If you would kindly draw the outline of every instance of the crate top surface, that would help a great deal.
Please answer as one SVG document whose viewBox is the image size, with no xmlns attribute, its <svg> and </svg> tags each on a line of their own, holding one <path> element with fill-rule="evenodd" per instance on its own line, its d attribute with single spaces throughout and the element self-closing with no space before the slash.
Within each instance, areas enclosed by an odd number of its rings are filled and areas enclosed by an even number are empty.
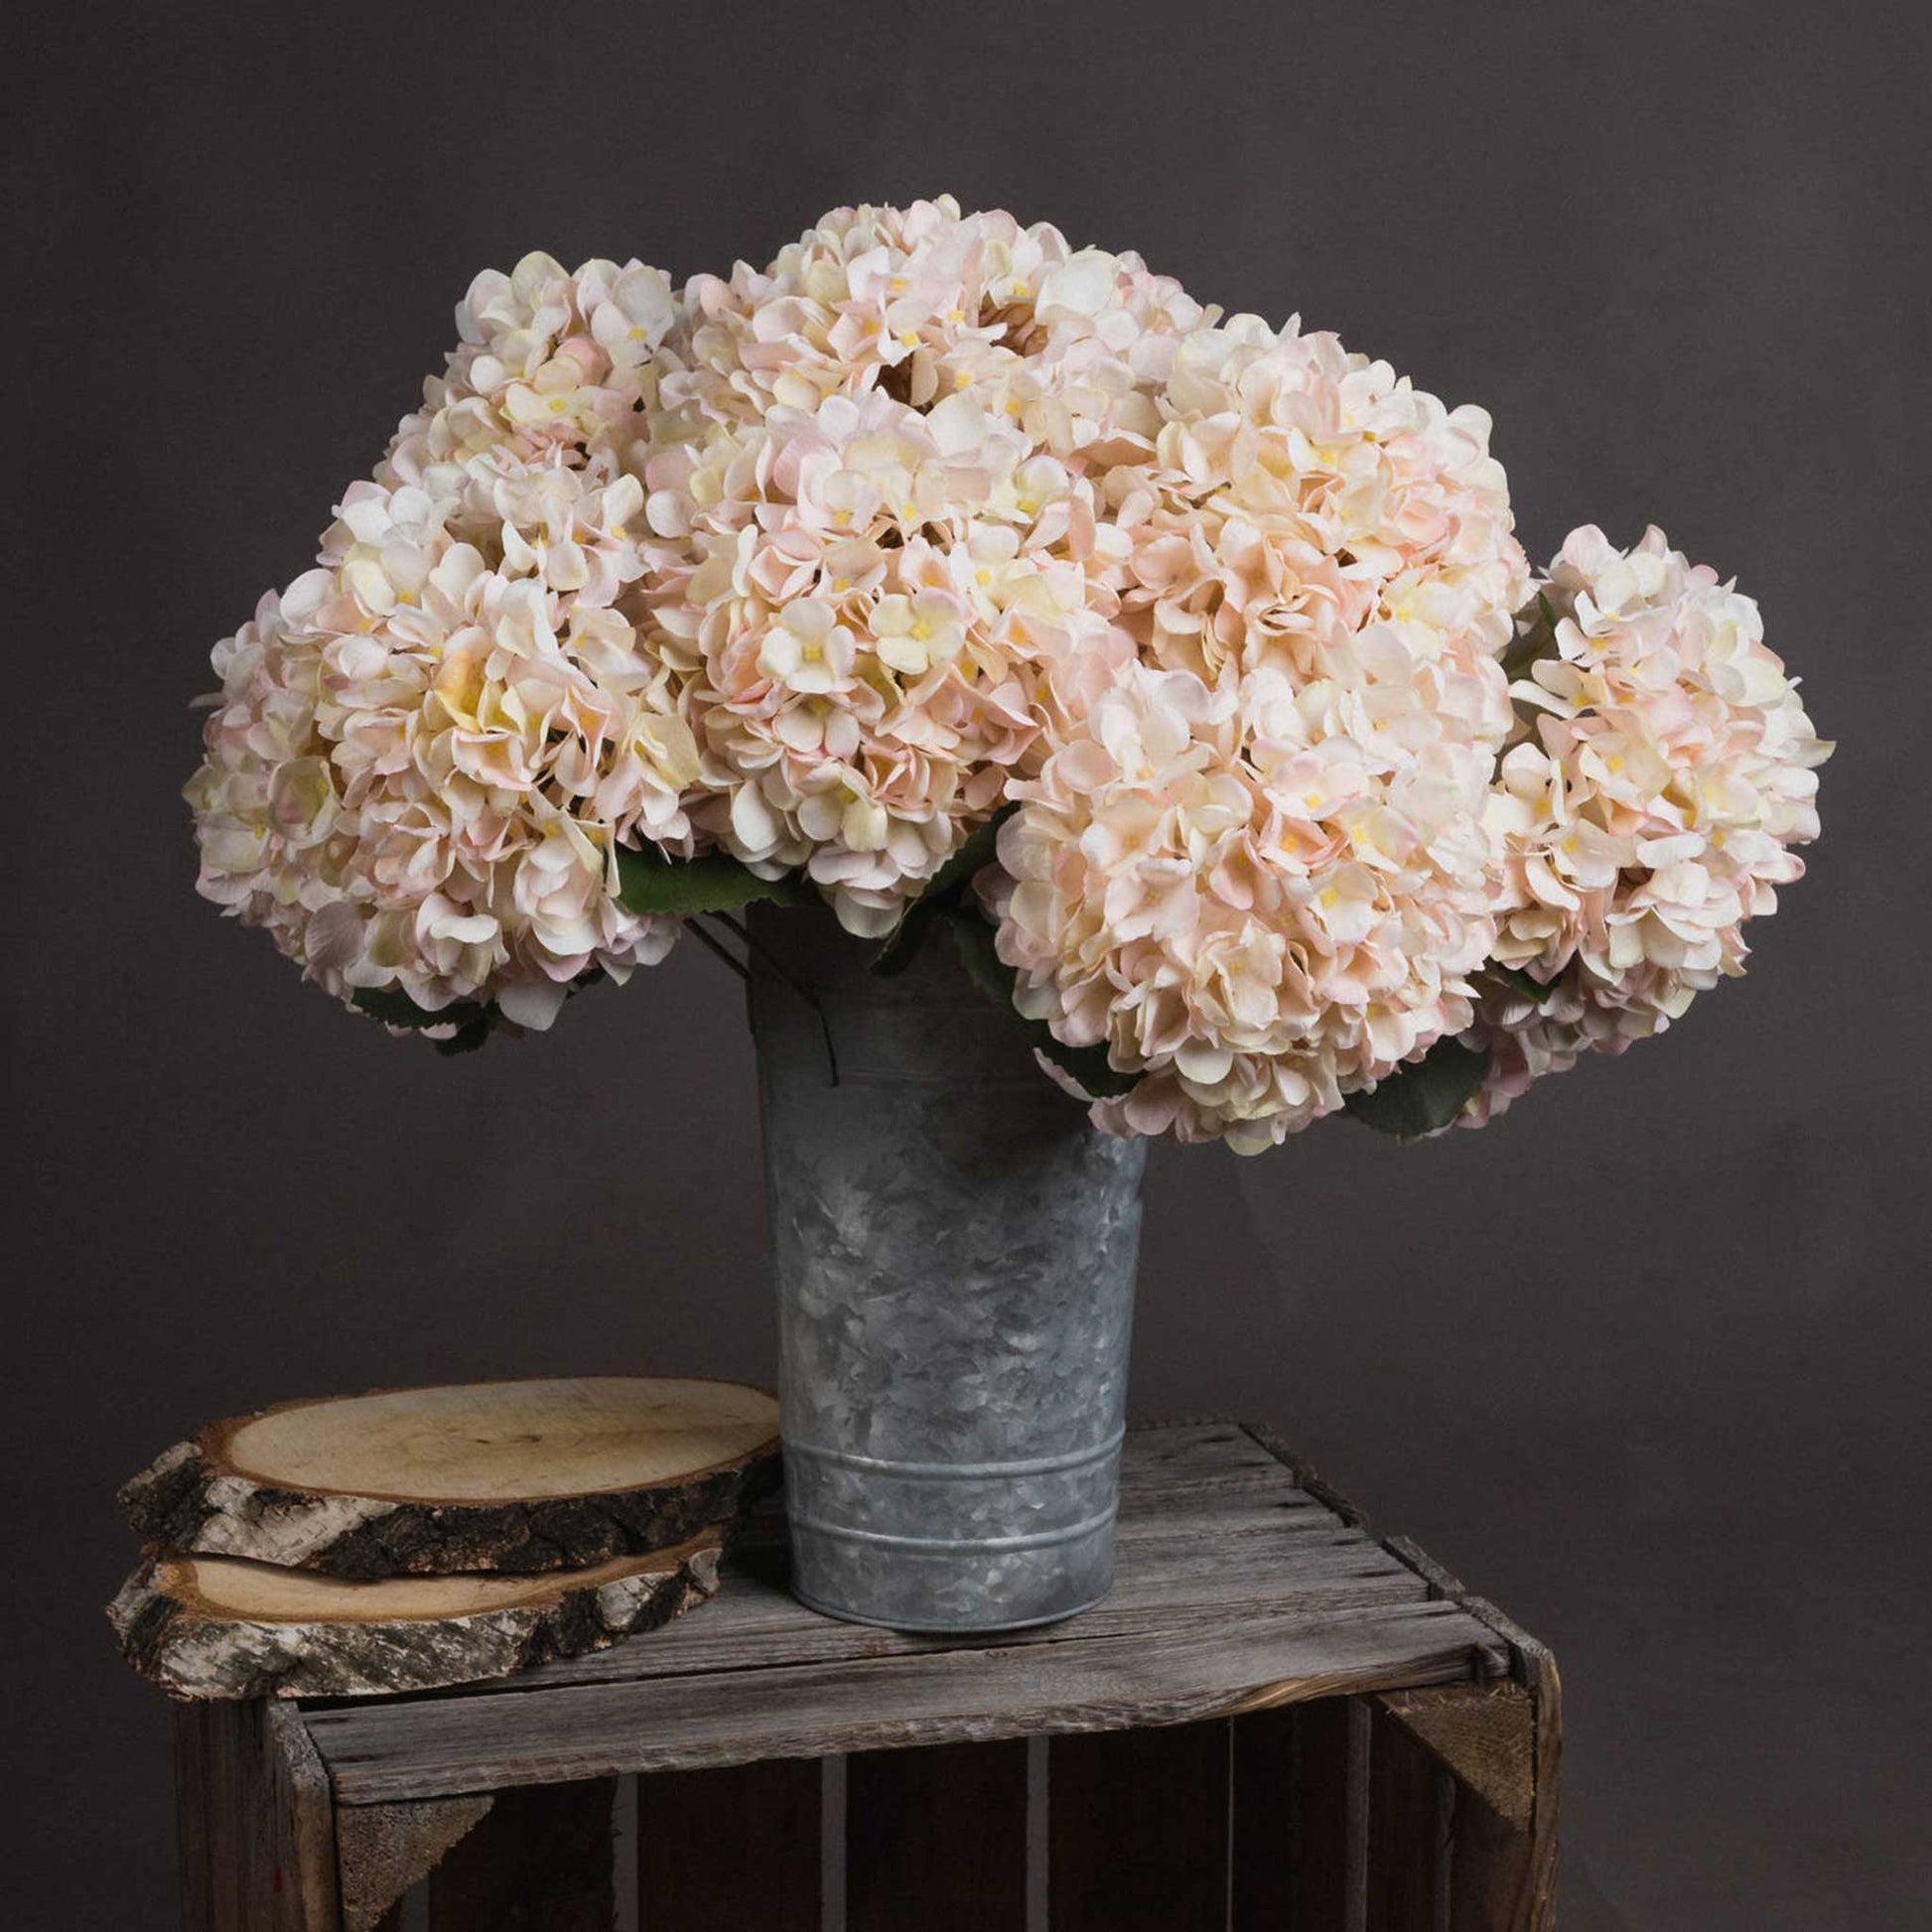
<svg viewBox="0 0 1932 1932">
<path fill-rule="evenodd" d="M 934 1639 L 836 1621 L 801 1607 L 784 1592 L 782 1534 L 748 1532 L 715 1598 L 667 1626 L 592 1656 L 538 1666 L 506 1679 L 428 1695 L 301 1705 L 301 1715 L 343 1804 L 380 1803 L 581 1778 L 888 1747 L 1186 1722 L 1324 1696 L 1501 1676 L 1509 1670 L 1508 1645 L 1494 1627 L 1373 1536 L 1325 1492 L 1314 1493 L 1263 1430 L 1221 1421 L 1135 1429 L 1125 1439 L 1114 1590 L 1100 1605 L 1062 1623 L 1005 1635 Z"/>
</svg>

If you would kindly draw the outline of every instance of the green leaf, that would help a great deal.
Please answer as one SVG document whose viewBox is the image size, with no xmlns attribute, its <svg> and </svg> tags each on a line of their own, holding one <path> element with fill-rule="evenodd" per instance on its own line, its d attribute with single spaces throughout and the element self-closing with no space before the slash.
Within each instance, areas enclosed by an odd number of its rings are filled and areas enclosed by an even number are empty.
<svg viewBox="0 0 1932 1932">
<path fill-rule="evenodd" d="M 437 1039 L 431 1042 L 440 1056 L 454 1056 L 476 1050 L 483 1045 L 493 1030 L 496 1010 L 491 1007 L 481 1010 L 479 1017 L 463 1025 L 455 1035 L 447 1038 Z"/>
<path fill-rule="evenodd" d="M 475 1002 L 458 1002 L 434 1012 L 419 1007 L 404 991 L 396 989 L 358 989 L 351 996 L 351 1005 L 388 1027 L 415 1030 L 454 1025 L 462 1031 L 481 1024 L 486 1034 L 492 1021 L 493 1008 Z"/>
<path fill-rule="evenodd" d="M 723 854 L 709 854 L 686 860 L 670 860 L 656 848 L 635 849 L 619 848 L 620 900 L 629 911 L 686 917 L 700 913 L 725 911 L 754 901 L 770 900 L 789 905 L 811 903 L 813 896 L 792 876 L 771 880 L 759 877 L 741 862 Z"/>
<path fill-rule="evenodd" d="M 1486 963 L 1482 971 L 1536 1005 L 1546 1004 L 1557 991 L 1555 982 L 1546 983 L 1538 980 L 1524 970 L 1504 965 L 1492 960 Z"/>
<path fill-rule="evenodd" d="M 1451 1124 L 1480 1085 L 1490 1063 L 1487 1050 L 1467 1046 L 1450 1035 L 1437 1040 L 1420 1061 L 1405 1063 L 1371 1089 L 1351 1093 L 1343 1099 L 1346 1111 L 1363 1124 L 1408 1143 Z"/>
<path fill-rule="evenodd" d="M 1008 1012 L 1026 1032 L 1034 1048 L 1069 1074 L 1085 1093 L 1096 1099 L 1120 1097 L 1131 1091 L 1141 1078 L 1139 1072 L 1122 1072 L 1111 1065 L 1104 1044 L 1073 1048 L 1058 1039 L 1043 1021 L 1027 1018 L 1013 1005 L 1016 972 L 998 957 L 993 928 L 971 903 L 961 903 L 950 908 L 949 923 L 964 967 L 976 987 Z"/>
<path fill-rule="evenodd" d="M 918 897 L 912 900 L 873 961 L 872 972 L 886 978 L 904 971 L 925 941 L 933 918 L 962 899 L 976 874 L 996 861 L 998 829 L 1019 809 L 1019 801 L 1008 801 L 988 820 L 976 828 L 930 880 Z"/>
<path fill-rule="evenodd" d="M 974 910 L 968 917 L 963 909 L 955 908 L 951 929 L 963 966 L 976 988 L 997 1004 L 1011 1008 L 1017 973 L 998 957 L 993 927 Z"/>
<path fill-rule="evenodd" d="M 1513 639 L 1501 658 L 1502 669 L 1511 683 L 1528 676 L 1536 663 L 1559 655 L 1557 617 L 1546 596 L 1539 591 L 1536 601 L 1539 619 L 1524 632 Z"/>
</svg>

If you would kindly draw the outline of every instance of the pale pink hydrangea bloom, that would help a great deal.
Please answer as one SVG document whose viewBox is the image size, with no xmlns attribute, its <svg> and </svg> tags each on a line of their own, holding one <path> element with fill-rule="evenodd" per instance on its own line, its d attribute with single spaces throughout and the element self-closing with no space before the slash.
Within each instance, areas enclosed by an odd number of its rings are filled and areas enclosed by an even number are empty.
<svg viewBox="0 0 1932 1932">
<path fill-rule="evenodd" d="M 1163 420 L 1146 454 L 1125 454 L 1099 477 L 1129 553 L 1112 580 L 1142 662 L 1165 669 L 1108 698 L 1056 750 L 1002 838 L 1002 861 L 1023 883 L 1002 898 L 1001 955 L 1021 971 L 1021 1005 L 1070 1045 L 1106 1041 L 1117 1070 L 1149 1069 L 1130 1096 L 1094 1109 L 1112 1130 L 1226 1138 L 1242 1152 L 1273 1144 L 1470 1023 L 1469 973 L 1484 959 L 1493 930 L 1483 800 L 1513 717 L 1498 656 L 1528 579 L 1482 411 L 1451 410 L 1334 341 L 1242 318 L 1183 338 L 1156 399 Z M 1198 771 L 1216 775 L 1208 819 L 1190 816 Z"/>
<path fill-rule="evenodd" d="M 741 262 L 729 279 L 696 276 L 684 292 L 692 323 L 689 372 L 666 377 L 665 403 L 695 402 L 714 421 L 757 422 L 774 405 L 810 412 L 828 396 L 883 390 L 916 409 L 969 387 L 984 404 L 1021 420 L 1032 440 L 1065 455 L 1119 435 L 1147 442 L 1159 425 L 1147 394 L 1165 379 L 1177 340 L 1210 316 L 1170 278 L 1154 276 L 1135 254 L 1071 248 L 1058 230 L 1045 222 L 1024 228 L 1004 210 L 963 215 L 951 197 L 898 208 L 866 207 L 835 209 L 761 271 Z"/>
<path fill-rule="evenodd" d="M 508 471 L 491 484 L 489 522 L 415 487 L 359 483 L 346 491 L 318 562 L 213 653 L 223 684 L 206 731 L 207 759 L 188 788 L 202 845 L 201 891 L 273 938 L 335 996 L 394 988 L 428 1011 L 492 999 L 512 1022 L 546 1028 L 574 980 L 595 968 L 620 978 L 668 949 L 675 922 L 628 913 L 616 899 L 615 849 L 620 840 L 689 838 L 680 796 L 697 774 L 698 753 L 658 664 L 640 652 L 619 602 L 640 574 L 641 484 L 549 464 Z"/>
<path fill-rule="evenodd" d="M 661 440 L 648 465 L 655 646 L 693 687 L 688 710 L 706 754 L 702 790 L 691 811 L 700 836 L 766 875 L 803 868 L 854 932 L 879 935 L 1004 794 L 1010 775 L 1036 768 L 1045 744 L 1133 655 L 1131 640 L 1113 623 L 1126 548 L 1087 472 L 1121 460 L 1150 460 L 1161 419 L 1156 398 L 1183 334 L 1205 316 L 1173 282 L 1148 274 L 1135 257 L 1070 250 L 1057 231 L 997 213 L 966 217 L 947 200 L 906 209 L 838 209 L 766 269 L 693 281 L 691 366 L 662 384 L 688 440 Z"/>
<path fill-rule="evenodd" d="M 531 253 L 507 275 L 492 269 L 478 275 L 456 313 L 460 340 L 443 375 L 426 379 L 423 406 L 403 420 L 375 477 L 380 483 L 421 485 L 440 497 L 458 494 L 476 478 L 485 494 L 492 480 L 534 460 L 581 465 L 599 448 L 615 463 L 626 460 L 632 443 L 651 436 L 661 375 L 677 366 L 685 313 L 663 272 L 639 262 L 593 260 L 570 273 L 547 254 Z"/>
<path fill-rule="evenodd" d="M 1507 712 L 1485 664 L 1503 648 L 1528 583 L 1501 466 L 1488 454 L 1489 417 L 1473 405 L 1450 410 L 1382 363 L 1347 351 L 1331 334 L 1303 335 L 1294 321 L 1278 333 L 1251 316 L 1196 331 L 1180 345 L 1160 400 L 1164 420 L 1151 461 L 1121 466 L 1107 478 L 1107 497 L 1133 546 L 1122 601 L 1148 656 L 1215 683 L 1225 671 L 1277 666 L 1302 683 L 1324 678 L 1323 653 L 1347 652 L 1357 634 L 1391 623 L 1429 633 L 1428 655 L 1465 679 L 1463 694 L 1476 709 L 1464 726 L 1489 734 Z"/>
<path fill-rule="evenodd" d="M 1135 666 L 1017 793 L 1026 802 L 1000 833 L 1001 880 L 987 880 L 1002 958 L 1017 970 L 1016 1004 L 1071 1046 L 1105 1045 L 1116 1070 L 1145 1072 L 1126 1098 L 1096 1103 L 1094 1119 L 1114 1133 L 1173 1133 L 1184 1142 L 1223 1137 L 1238 1153 L 1260 1152 L 1471 1021 L 1467 976 L 1485 959 L 1493 936 L 1487 845 L 1478 816 L 1493 750 L 1457 732 L 1456 715 L 1410 702 L 1437 689 L 1442 667 L 1425 656 L 1419 633 L 1388 625 L 1364 644 L 1346 703 L 1268 666 L 1208 687 L 1195 673 Z M 1384 708 L 1403 722 L 1397 739 L 1371 722 Z"/>
<path fill-rule="evenodd" d="M 1564 1070 L 1585 1050 L 1619 1051 L 1632 1040 L 1664 1030 L 1700 992 L 1743 971 L 1745 920 L 1776 910 L 1776 888 L 1802 877 L 1803 861 L 1789 848 L 1818 836 L 1816 769 L 1833 748 L 1819 740 L 1781 660 L 1764 645 L 1758 606 L 1675 550 L 1654 526 L 1632 550 L 1620 551 L 1594 526 L 1568 537 L 1540 593 L 1555 620 L 1553 648 L 1514 689 L 1535 722 L 1502 759 L 1487 818 L 1501 846 L 1496 960 L 1557 989 L 1544 1005 L 1498 984 L 1486 992 L 1471 1041 L 1492 1049 L 1492 1072 L 1464 1119 L 1480 1125 L 1544 1071 Z M 1525 612 L 1526 636 L 1541 615 Z"/>
<path fill-rule="evenodd" d="M 692 821 L 704 837 L 766 875 L 803 867 L 854 932 L 882 934 L 972 826 L 999 805 L 1011 772 L 1036 764 L 1040 734 L 1082 706 L 1133 653 L 1109 621 L 1113 598 L 1098 581 L 1117 536 L 1095 516 L 1091 487 L 1069 467 L 1037 451 L 1006 415 L 960 393 L 921 413 L 877 391 L 828 397 L 807 412 L 779 404 L 757 426 L 712 429 L 706 440 L 659 454 L 649 465 L 655 649 L 691 686 L 690 711 L 706 757 Z"/>
<path fill-rule="evenodd" d="M 335 996 L 398 990 L 427 1012 L 490 1000 L 514 1023 L 547 1028 L 572 982 L 597 969 L 620 978 L 668 949 L 676 922 L 629 913 L 617 899 L 616 846 L 649 840 L 688 850 L 693 832 L 681 801 L 700 764 L 676 673 L 639 642 L 644 487 L 623 466 L 647 461 L 661 370 L 674 367 L 683 312 L 660 270 L 593 260 L 573 273 L 535 253 L 510 272 L 479 275 L 456 313 L 461 343 L 392 440 L 374 479 L 346 490 L 318 562 L 213 653 L 222 684 L 206 731 L 206 760 L 188 787 L 202 847 L 202 893 L 258 925 Z"/>
</svg>

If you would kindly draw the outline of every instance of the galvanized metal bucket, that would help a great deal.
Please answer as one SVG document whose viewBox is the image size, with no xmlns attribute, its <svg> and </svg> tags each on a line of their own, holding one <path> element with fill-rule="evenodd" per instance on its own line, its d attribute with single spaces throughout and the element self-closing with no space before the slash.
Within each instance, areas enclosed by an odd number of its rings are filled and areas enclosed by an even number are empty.
<svg viewBox="0 0 1932 1932">
<path fill-rule="evenodd" d="M 947 932 L 936 931 L 903 976 L 881 979 L 869 971 L 871 949 L 841 931 L 829 913 L 757 907 L 751 994 L 780 1318 L 780 1395 L 794 1592 L 809 1605 L 843 1618 L 925 1632 L 987 1631 L 1056 1620 L 1095 1602 L 1109 1587 L 1146 1144 L 1104 1137 L 1038 1067 L 1021 1029 L 967 981 Z"/>
</svg>

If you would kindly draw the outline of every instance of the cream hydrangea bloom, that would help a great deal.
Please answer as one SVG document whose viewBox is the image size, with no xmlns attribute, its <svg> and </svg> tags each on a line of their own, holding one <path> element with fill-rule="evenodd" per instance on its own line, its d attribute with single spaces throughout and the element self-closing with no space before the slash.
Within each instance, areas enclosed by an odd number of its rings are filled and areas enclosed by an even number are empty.
<svg viewBox="0 0 1932 1932">
<path fill-rule="evenodd" d="M 834 209 L 761 271 L 741 263 L 729 279 L 697 276 L 684 292 L 693 317 L 689 371 L 664 382 L 667 403 L 696 402 L 713 421 L 758 422 L 775 405 L 809 412 L 829 396 L 882 390 L 917 410 L 969 388 L 985 406 L 1012 416 L 1034 441 L 1066 457 L 1096 445 L 1146 445 L 1160 425 L 1149 395 L 1164 381 L 1179 339 L 1209 316 L 1172 279 L 1151 274 L 1136 254 L 1072 248 L 1051 224 L 1021 225 L 1004 210 L 964 214 L 951 197 L 900 208 L 865 207 Z"/>
<path fill-rule="evenodd" d="M 489 269 L 477 276 L 456 313 L 460 339 L 443 375 L 425 380 L 423 406 L 402 421 L 375 478 L 385 485 L 415 484 L 440 495 L 458 494 L 473 478 L 483 486 L 528 462 L 550 460 L 580 466 L 596 447 L 624 460 L 632 443 L 651 435 L 661 377 L 676 367 L 685 312 L 663 272 L 639 262 L 589 261 L 572 274 L 546 253 L 531 253 L 508 274 Z"/>
<path fill-rule="evenodd" d="M 665 661 L 694 682 L 689 711 L 705 749 L 704 791 L 691 810 L 702 837 L 765 875 L 803 868 L 855 933 L 881 934 L 1053 737 L 1133 656 L 1114 621 L 1126 546 L 1087 475 L 1101 463 L 1151 458 L 1161 416 L 1155 399 L 1183 334 L 1204 312 L 1134 257 L 1070 250 L 1058 231 L 938 204 L 837 210 L 763 271 L 693 282 L 691 367 L 665 377 L 662 396 L 690 433 L 651 456 L 652 612 Z"/>
<path fill-rule="evenodd" d="M 1791 848 L 1818 836 L 1816 767 L 1829 756 L 1779 658 L 1765 646 L 1757 605 L 1674 549 L 1654 526 L 1632 550 L 1618 550 L 1596 527 L 1580 528 L 1567 539 L 1540 594 L 1555 624 L 1516 695 L 1535 720 L 1502 760 L 1487 819 L 1501 846 L 1496 961 L 1555 989 L 1543 1005 L 1497 982 L 1485 996 L 1472 1041 L 1491 1048 L 1491 1074 L 1464 1118 L 1479 1125 L 1543 1072 L 1564 1070 L 1586 1049 L 1616 1051 L 1678 1019 L 1698 993 L 1743 971 L 1745 920 L 1775 911 L 1777 887 L 1802 877 L 1803 862 Z M 1535 609 L 1525 615 L 1526 636 L 1542 621 Z"/>
<path fill-rule="evenodd" d="M 1336 341 L 1239 318 L 1224 328 L 1203 325 L 1180 342 L 1156 399 L 1162 420 L 1151 450 L 1110 464 L 1098 481 L 1128 549 L 1113 583 L 1143 670 L 1057 746 L 1000 842 L 1003 864 L 1021 883 L 1001 897 L 1001 955 L 1020 972 L 1020 1004 L 1070 1046 L 1105 1041 L 1115 1068 L 1147 1073 L 1125 1100 L 1098 1103 L 1094 1117 L 1114 1131 L 1223 1137 L 1244 1153 L 1275 1143 L 1471 1023 L 1469 980 L 1491 943 L 1491 848 L 1480 819 L 1489 780 L 1513 720 L 1499 655 L 1528 579 L 1482 411 L 1451 410 Z"/>
<path fill-rule="evenodd" d="M 977 822 L 998 806 L 1011 773 L 1036 763 L 1041 735 L 1083 705 L 1132 654 L 1126 638 L 1110 626 L 1111 596 L 1096 584 L 1114 533 L 1096 519 L 1090 486 L 1067 466 L 1039 454 L 1010 419 L 968 394 L 950 396 L 923 413 L 877 391 L 829 396 L 808 412 L 777 404 L 756 427 L 714 427 L 704 441 L 658 454 L 648 467 L 654 573 L 649 597 L 660 655 L 691 685 L 690 709 L 706 759 L 692 818 L 701 835 L 767 876 L 803 868 L 854 932 L 881 934 Z"/>
<path fill-rule="evenodd" d="M 1416 710 L 1394 703 L 1412 742 L 1386 737 L 1371 724 L 1385 699 L 1430 694 L 1440 668 L 1410 654 L 1397 625 L 1363 644 L 1346 693 L 1308 690 L 1273 666 L 1208 686 L 1195 673 L 1135 666 L 1017 793 L 1026 802 L 999 835 L 1004 878 L 990 888 L 1001 957 L 1017 971 L 1016 1004 L 1070 1047 L 1104 1044 L 1115 1069 L 1144 1075 L 1124 1098 L 1096 1103 L 1094 1119 L 1113 1132 L 1226 1139 L 1238 1152 L 1255 1153 L 1338 1106 L 1343 1098 L 1471 1021 L 1467 975 L 1485 958 L 1493 936 L 1487 847 L 1478 816 L 1492 753 L 1446 728 L 1415 744 Z"/>
<path fill-rule="evenodd" d="M 213 653 L 223 687 L 207 726 L 205 762 L 188 787 L 202 846 L 201 892 L 273 938 L 335 996 L 392 988 L 433 1013 L 460 1002 L 492 1001 L 515 1023 L 546 1028 L 573 982 L 594 969 L 620 978 L 668 949 L 675 922 L 629 913 L 616 899 L 615 849 L 620 841 L 689 839 L 680 795 L 697 774 L 698 753 L 656 663 L 640 654 L 620 602 L 642 570 L 638 542 L 643 492 L 636 480 L 545 465 L 510 471 L 490 485 L 490 522 L 416 487 L 358 483 L 346 491 L 316 568 L 261 603 L 254 620 Z"/>
<path fill-rule="evenodd" d="M 647 461 L 661 371 L 673 366 L 683 311 L 659 270 L 593 260 L 571 274 L 547 255 L 530 254 L 508 275 L 485 270 L 456 312 L 461 344 L 396 433 L 374 478 L 346 490 L 317 563 L 213 653 L 222 684 L 207 727 L 205 761 L 187 789 L 202 846 L 201 891 L 273 938 L 338 998 L 396 991 L 429 1013 L 486 1001 L 518 1025 L 547 1028 L 573 982 L 597 970 L 620 978 L 668 949 L 676 922 L 631 913 L 617 900 L 616 847 L 649 840 L 688 850 L 693 830 L 681 802 L 700 765 L 676 673 L 639 641 L 644 486 L 623 465 Z"/>
<path fill-rule="evenodd" d="M 764 267 L 673 286 L 642 262 L 524 260 L 478 277 L 457 313 L 460 342 L 368 481 L 345 492 L 318 562 L 214 653 L 222 681 L 193 783 L 205 893 L 275 939 L 338 997 L 391 991 L 433 1014 L 488 1002 L 517 1023 L 546 1026 L 575 981 L 659 957 L 676 928 L 618 899 L 620 850 L 724 855 L 767 878 L 802 873 L 855 934 L 884 935 L 977 827 L 1012 802 L 985 893 L 1023 1012 L 1137 1081 L 1094 1113 L 1110 1130 L 1269 1146 L 1456 1035 L 1490 1049 L 1479 1120 L 1542 1074 L 1660 1029 L 1745 956 L 1740 929 L 1800 868 L 1790 847 L 1814 836 L 1817 741 L 1749 603 L 1649 535 L 1627 554 L 1590 529 L 1572 534 L 1544 587 L 1554 626 L 1513 700 L 1502 659 L 1531 587 L 1483 411 L 1449 407 L 1332 337 L 1205 309 L 1140 262 L 948 200 L 834 210 Z"/>
</svg>

